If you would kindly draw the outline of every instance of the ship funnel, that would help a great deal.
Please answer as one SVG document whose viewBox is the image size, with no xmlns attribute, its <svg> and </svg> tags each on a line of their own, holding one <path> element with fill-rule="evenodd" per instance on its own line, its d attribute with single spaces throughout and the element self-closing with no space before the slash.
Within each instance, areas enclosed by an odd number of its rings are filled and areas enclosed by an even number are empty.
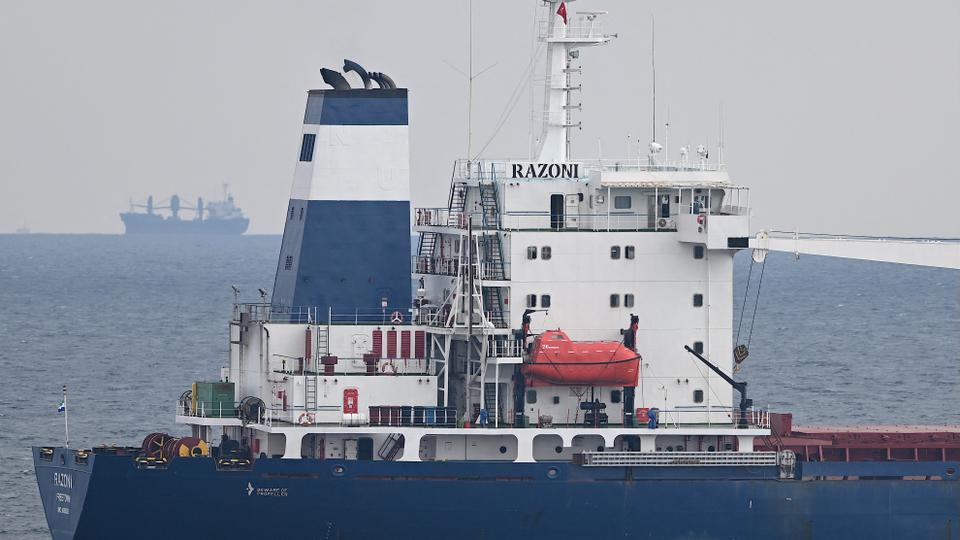
<svg viewBox="0 0 960 540">
<path fill-rule="evenodd" d="M 336 71 L 325 68 L 321 68 L 321 75 L 325 83 L 329 85 L 336 90 L 347 90 L 351 89 L 348 81 L 344 78 L 342 74 Z"/>
<path fill-rule="evenodd" d="M 371 89 L 371 78 L 365 69 L 357 63 L 348 59 L 344 59 L 344 64 L 343 69 L 345 73 L 354 72 L 361 78 L 365 89 Z"/>
<path fill-rule="evenodd" d="M 341 72 L 323 70 L 324 80 L 335 88 L 312 90 L 308 93 L 289 203 L 283 218 L 285 224 L 271 302 L 272 318 L 319 322 L 348 313 L 352 322 L 381 323 L 390 312 L 407 313 L 412 301 L 410 273 L 410 206 L 408 92 L 381 73 L 370 73 L 355 63 L 345 59 L 343 68 L 377 83 L 378 87 L 350 89 Z"/>
<path fill-rule="evenodd" d="M 369 75 L 381 88 L 386 89 L 393 89 L 397 87 L 393 80 L 389 76 L 384 73 L 380 72 L 371 72 Z"/>
</svg>

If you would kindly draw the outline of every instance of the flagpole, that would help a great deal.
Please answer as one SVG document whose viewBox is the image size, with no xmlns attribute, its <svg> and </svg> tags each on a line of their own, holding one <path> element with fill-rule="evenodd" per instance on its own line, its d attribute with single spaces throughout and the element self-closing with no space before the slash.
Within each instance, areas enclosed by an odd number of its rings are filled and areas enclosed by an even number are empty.
<svg viewBox="0 0 960 540">
<path fill-rule="evenodd" d="M 68 418 L 67 395 L 67 386 L 63 384 L 63 395 L 64 417 L 65 439 L 65 448 L 69 448 L 69 437 Z"/>
</svg>

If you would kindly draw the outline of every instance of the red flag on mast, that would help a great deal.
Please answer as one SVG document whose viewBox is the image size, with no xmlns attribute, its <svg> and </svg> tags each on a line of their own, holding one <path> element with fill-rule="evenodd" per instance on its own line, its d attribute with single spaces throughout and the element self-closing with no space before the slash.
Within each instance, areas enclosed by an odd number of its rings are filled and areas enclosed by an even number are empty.
<svg viewBox="0 0 960 540">
<path fill-rule="evenodd" d="M 567 11 L 565 6 L 565 2 L 561 2 L 557 11 L 556 14 L 562 17 L 563 21 L 565 25 L 568 23 L 567 15 Z"/>
</svg>

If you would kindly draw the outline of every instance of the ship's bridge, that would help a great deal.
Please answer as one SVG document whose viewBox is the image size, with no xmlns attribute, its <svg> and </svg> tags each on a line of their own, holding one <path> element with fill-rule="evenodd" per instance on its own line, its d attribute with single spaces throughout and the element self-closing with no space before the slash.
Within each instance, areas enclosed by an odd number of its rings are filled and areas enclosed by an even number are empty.
<svg viewBox="0 0 960 540">
<path fill-rule="evenodd" d="M 603 231 L 678 232 L 680 241 L 707 245 L 711 249 L 744 248 L 749 234 L 749 188 L 732 183 L 724 166 L 702 161 L 663 162 L 648 158 L 587 160 L 561 163 L 540 163 L 520 160 L 500 159 L 456 162 L 450 200 L 445 208 L 417 208 L 415 219 L 415 231 L 465 235 L 470 228 L 476 234 L 486 234 L 490 231 Z M 477 187 L 490 194 L 475 201 L 459 194 Z"/>
</svg>

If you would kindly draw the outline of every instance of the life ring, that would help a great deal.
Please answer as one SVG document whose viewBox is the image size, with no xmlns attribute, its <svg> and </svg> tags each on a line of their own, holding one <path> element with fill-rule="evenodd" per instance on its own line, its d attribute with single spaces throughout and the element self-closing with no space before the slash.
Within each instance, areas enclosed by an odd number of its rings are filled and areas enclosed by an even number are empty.
<svg viewBox="0 0 960 540">
<path fill-rule="evenodd" d="M 397 370 L 392 360 L 387 361 L 389 362 L 384 363 L 381 367 L 381 373 L 388 373 L 388 367 L 390 374 L 396 374 Z"/>
<path fill-rule="evenodd" d="M 394 324 L 400 324 L 403 320 L 403 316 L 399 311 L 395 311 L 391 313 L 391 322 Z"/>
<path fill-rule="evenodd" d="M 311 426 L 314 422 L 314 416 L 312 413 L 304 411 L 299 415 L 297 423 L 302 426 Z"/>
<path fill-rule="evenodd" d="M 699 225 L 703 225 L 705 222 L 705 215 L 703 214 L 699 214 L 697 217 L 697 222 Z"/>
</svg>

